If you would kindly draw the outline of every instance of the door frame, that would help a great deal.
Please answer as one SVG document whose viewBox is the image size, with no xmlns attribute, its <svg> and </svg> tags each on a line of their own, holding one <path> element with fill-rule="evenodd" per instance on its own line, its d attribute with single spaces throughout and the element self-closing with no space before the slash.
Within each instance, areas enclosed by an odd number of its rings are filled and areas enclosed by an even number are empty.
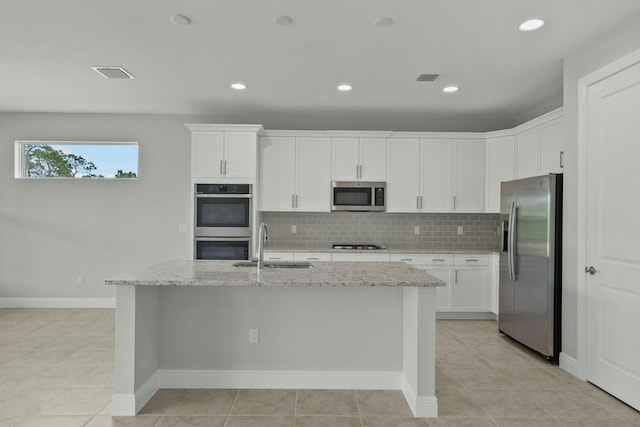
<svg viewBox="0 0 640 427">
<path fill-rule="evenodd" d="M 577 366 L 567 366 L 564 368 L 582 380 L 587 380 L 588 352 L 588 322 L 587 279 L 584 269 L 587 264 L 586 238 L 587 216 L 586 218 L 588 189 L 587 182 L 587 139 L 588 117 L 588 92 L 589 88 L 603 80 L 640 63 L 640 48 L 586 75 L 578 80 L 578 130 L 577 157 L 577 240 L 576 244 L 577 252 L 577 278 L 576 283 L 577 305 L 577 345 L 576 352 Z"/>
</svg>

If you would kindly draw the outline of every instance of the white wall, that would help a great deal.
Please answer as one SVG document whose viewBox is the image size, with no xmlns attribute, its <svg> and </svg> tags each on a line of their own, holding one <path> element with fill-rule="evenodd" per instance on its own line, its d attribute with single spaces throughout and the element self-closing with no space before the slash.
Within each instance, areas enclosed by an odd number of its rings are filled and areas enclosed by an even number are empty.
<svg viewBox="0 0 640 427">
<path fill-rule="evenodd" d="M 578 80 L 601 67 L 640 48 L 640 14 L 636 14 L 614 30 L 585 45 L 565 60 L 564 71 L 565 159 L 564 201 L 565 203 L 564 222 L 563 297 L 563 333 L 562 352 L 575 359 L 577 352 L 577 305 L 576 286 L 577 276 L 585 266 L 578 265 L 576 243 L 578 230 L 576 225 L 577 209 L 577 167 L 578 133 Z"/>
<path fill-rule="evenodd" d="M 187 257 L 192 240 L 188 233 L 178 233 L 178 223 L 189 223 L 190 149 L 190 134 L 184 123 L 207 122 L 207 118 L 188 116 L 69 114 L 0 113 L 0 298 L 113 298 L 116 292 L 102 283 L 106 277 L 164 260 Z M 139 141 L 139 180 L 14 180 L 14 143 L 16 139 L 51 140 L 76 140 Z M 76 284 L 77 275 L 84 275 L 85 284 Z"/>
</svg>

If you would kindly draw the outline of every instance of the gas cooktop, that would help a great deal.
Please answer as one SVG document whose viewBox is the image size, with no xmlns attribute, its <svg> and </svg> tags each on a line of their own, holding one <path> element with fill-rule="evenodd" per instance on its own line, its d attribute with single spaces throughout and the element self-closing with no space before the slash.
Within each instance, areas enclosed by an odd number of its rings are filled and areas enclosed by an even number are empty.
<svg viewBox="0 0 640 427">
<path fill-rule="evenodd" d="M 332 244 L 333 249 L 356 250 L 386 250 L 385 246 L 381 244 L 356 243 L 355 243 L 343 243 L 339 244 Z"/>
</svg>

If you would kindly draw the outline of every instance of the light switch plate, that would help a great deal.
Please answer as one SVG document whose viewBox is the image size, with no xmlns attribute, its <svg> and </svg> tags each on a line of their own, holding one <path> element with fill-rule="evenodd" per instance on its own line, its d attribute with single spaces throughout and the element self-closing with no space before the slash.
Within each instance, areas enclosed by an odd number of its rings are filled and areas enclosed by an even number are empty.
<svg viewBox="0 0 640 427">
<path fill-rule="evenodd" d="M 460 235 L 463 235 L 463 226 L 458 226 L 458 233 L 456 234 Z"/>
<path fill-rule="evenodd" d="M 414 235 L 420 235 L 420 226 L 415 226 L 414 229 Z"/>
<path fill-rule="evenodd" d="M 297 225 L 292 225 L 291 228 L 291 232 L 292 234 L 296 234 L 297 232 Z"/>
</svg>

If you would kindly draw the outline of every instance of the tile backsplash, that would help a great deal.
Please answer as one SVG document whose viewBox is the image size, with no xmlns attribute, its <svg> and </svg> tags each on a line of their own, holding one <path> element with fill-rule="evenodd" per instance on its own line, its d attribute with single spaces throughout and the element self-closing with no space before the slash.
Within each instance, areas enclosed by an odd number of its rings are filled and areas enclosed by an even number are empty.
<svg viewBox="0 0 640 427">
<path fill-rule="evenodd" d="M 333 243 L 380 243 L 394 250 L 498 250 L 500 246 L 500 237 L 498 232 L 499 214 L 441 214 L 395 213 L 341 212 L 321 213 L 273 212 L 263 212 L 262 219 L 268 226 L 269 242 L 265 245 L 265 249 L 321 250 L 330 249 Z M 415 227 L 420 227 L 420 235 L 415 235 Z M 292 225 L 297 227 L 296 233 L 292 233 Z M 458 234 L 460 226 L 463 234 Z"/>
</svg>

